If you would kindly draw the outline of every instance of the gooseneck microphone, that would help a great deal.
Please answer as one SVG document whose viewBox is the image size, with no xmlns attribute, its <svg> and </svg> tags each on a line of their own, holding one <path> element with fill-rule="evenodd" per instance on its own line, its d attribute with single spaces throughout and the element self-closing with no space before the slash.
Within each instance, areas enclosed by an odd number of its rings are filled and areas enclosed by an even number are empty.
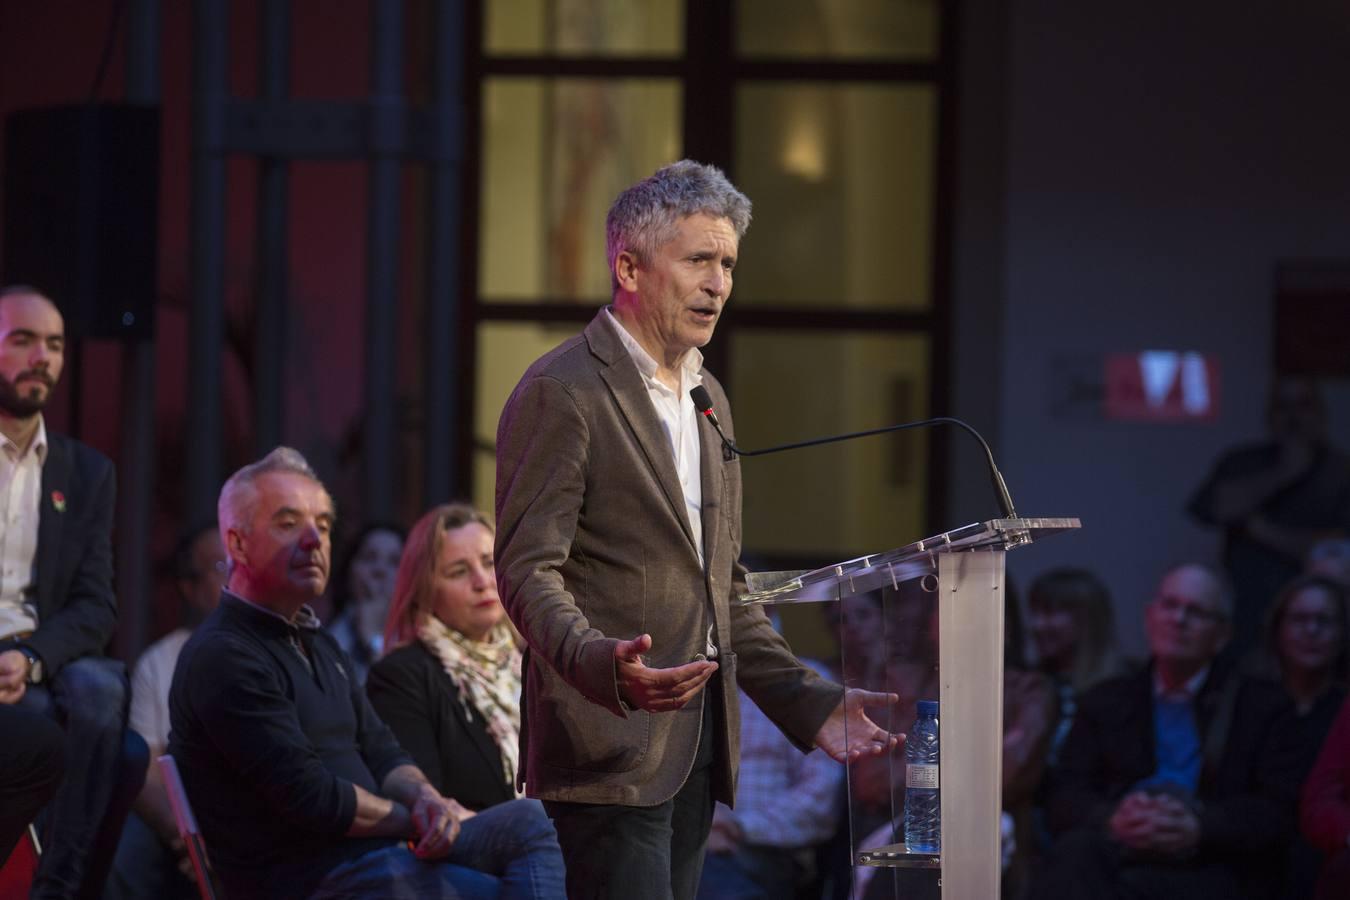
<svg viewBox="0 0 1350 900">
<path fill-rule="evenodd" d="M 710 421 L 727 450 L 739 456 L 758 456 L 915 428 L 939 425 L 954 425 L 966 431 L 976 439 L 984 450 L 996 495 L 1005 518 L 1018 518 L 1004 479 L 996 465 L 989 445 L 975 429 L 959 419 L 948 417 L 939 417 L 846 434 L 831 436 L 754 450 L 742 450 L 726 437 L 715 414 L 710 394 L 704 386 L 700 385 L 691 389 L 690 396 L 697 410 Z"/>
</svg>

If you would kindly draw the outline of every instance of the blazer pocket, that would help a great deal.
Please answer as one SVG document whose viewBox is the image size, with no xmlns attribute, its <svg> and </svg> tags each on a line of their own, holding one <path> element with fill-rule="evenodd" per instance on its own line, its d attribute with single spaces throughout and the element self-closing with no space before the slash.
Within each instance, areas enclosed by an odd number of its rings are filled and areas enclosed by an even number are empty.
<svg viewBox="0 0 1350 900">
<path fill-rule="evenodd" d="M 636 709 L 623 719 L 606 709 L 583 698 L 567 685 L 554 683 L 549 686 L 548 696 L 540 697 L 543 715 L 536 720 L 540 725 L 531 730 L 530 741 L 538 746 L 540 760 L 547 766 L 593 772 L 624 773 L 636 769 L 646 756 L 650 739 L 650 713 Z"/>
</svg>

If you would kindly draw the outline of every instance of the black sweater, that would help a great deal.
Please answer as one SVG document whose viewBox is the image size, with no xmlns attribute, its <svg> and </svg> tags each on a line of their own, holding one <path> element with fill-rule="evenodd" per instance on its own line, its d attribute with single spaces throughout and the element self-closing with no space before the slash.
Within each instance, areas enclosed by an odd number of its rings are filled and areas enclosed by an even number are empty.
<svg viewBox="0 0 1350 900">
<path fill-rule="evenodd" d="M 397 649 L 371 667 L 365 687 L 373 707 L 438 791 L 477 811 L 516 797 L 504 774 L 499 750 L 488 733 L 481 713 L 463 703 L 455 686 L 440 663 L 419 641 Z"/>
<path fill-rule="evenodd" d="M 354 784 L 374 793 L 392 769 L 411 762 L 348 675 L 350 664 L 330 635 L 298 627 L 226 593 L 216 611 L 195 632 L 179 656 L 170 693 L 171 736 L 168 750 L 175 758 L 214 865 L 230 898 L 305 897 L 331 868 L 394 841 L 345 837 L 357 809 Z M 290 642 L 294 638 L 306 645 L 313 672 Z"/>
</svg>

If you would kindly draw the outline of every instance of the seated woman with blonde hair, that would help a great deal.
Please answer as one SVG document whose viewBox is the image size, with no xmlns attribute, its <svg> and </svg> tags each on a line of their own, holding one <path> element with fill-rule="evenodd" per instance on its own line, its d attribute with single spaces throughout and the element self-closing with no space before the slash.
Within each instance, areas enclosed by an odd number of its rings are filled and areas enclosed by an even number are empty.
<svg viewBox="0 0 1350 900">
<path fill-rule="evenodd" d="M 366 687 L 372 706 L 438 791 L 475 812 L 521 796 L 515 787 L 520 723 L 521 654 L 497 593 L 493 560 L 493 528 L 488 518 L 467 504 L 448 504 L 431 509 L 412 528 L 400 563 L 385 633 L 386 655 L 371 668 Z"/>
</svg>

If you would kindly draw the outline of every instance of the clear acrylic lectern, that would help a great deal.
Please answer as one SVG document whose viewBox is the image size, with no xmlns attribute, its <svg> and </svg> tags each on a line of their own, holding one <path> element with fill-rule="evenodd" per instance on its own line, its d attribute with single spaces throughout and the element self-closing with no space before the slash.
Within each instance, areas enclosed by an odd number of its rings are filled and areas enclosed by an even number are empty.
<svg viewBox="0 0 1350 900">
<path fill-rule="evenodd" d="M 903 750 L 849 766 L 850 853 L 855 875 L 855 897 L 939 897 L 943 900 L 995 900 L 999 895 L 1003 712 L 1005 555 L 1008 550 L 1081 526 L 1077 518 L 1015 518 L 970 525 L 890 551 L 804 572 L 751 573 L 743 602 L 750 604 L 835 603 L 841 635 L 840 671 L 845 686 L 901 694 L 896 707 L 869 710 L 874 721 L 892 731 L 909 730 L 918 698 L 940 701 L 940 764 L 941 852 L 936 854 L 909 853 L 903 842 L 903 804 L 905 773 Z"/>
</svg>

